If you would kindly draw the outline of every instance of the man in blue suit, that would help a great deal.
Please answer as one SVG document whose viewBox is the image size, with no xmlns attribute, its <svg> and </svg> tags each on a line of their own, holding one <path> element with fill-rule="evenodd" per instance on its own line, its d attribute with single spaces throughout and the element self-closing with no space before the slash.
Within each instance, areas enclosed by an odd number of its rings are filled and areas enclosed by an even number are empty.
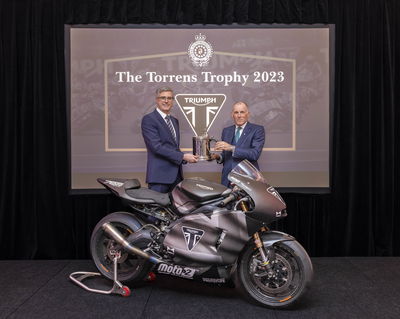
<svg viewBox="0 0 400 319">
<path fill-rule="evenodd" d="M 221 141 L 217 142 L 215 146 L 215 150 L 222 151 L 221 155 L 217 154 L 213 156 L 217 161 L 219 163 L 223 163 L 223 168 L 221 182 L 225 186 L 229 187 L 228 175 L 233 168 L 244 159 L 249 160 L 252 164 L 258 168 L 258 164 L 257 161 L 261 154 L 265 140 L 265 131 L 263 126 L 258 125 L 248 122 L 248 119 L 250 115 L 247 104 L 243 102 L 238 102 L 233 105 L 232 113 L 232 117 L 234 121 L 234 125 L 224 128 L 222 132 Z"/>
<path fill-rule="evenodd" d="M 197 156 L 187 153 L 181 152 L 179 146 L 180 141 L 179 124 L 178 120 L 170 115 L 173 104 L 174 96 L 172 89 L 167 87 L 163 87 L 156 90 L 156 109 L 143 117 L 141 125 L 142 133 L 147 149 L 147 164 L 146 181 L 150 189 L 164 193 L 170 192 L 183 178 L 182 171 L 182 164 L 186 162 L 193 163 L 197 162 Z"/>
</svg>

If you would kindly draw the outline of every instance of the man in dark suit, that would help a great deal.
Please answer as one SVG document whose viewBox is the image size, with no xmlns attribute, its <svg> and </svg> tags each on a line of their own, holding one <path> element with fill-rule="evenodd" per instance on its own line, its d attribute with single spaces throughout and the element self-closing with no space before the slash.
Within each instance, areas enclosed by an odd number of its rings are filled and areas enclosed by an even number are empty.
<svg viewBox="0 0 400 319">
<path fill-rule="evenodd" d="M 170 192 L 183 178 L 182 171 L 182 164 L 186 162 L 193 163 L 197 162 L 197 156 L 187 153 L 181 152 L 179 146 L 180 141 L 179 124 L 178 120 L 170 115 L 173 104 L 174 96 L 172 89 L 167 87 L 163 87 L 156 90 L 156 109 L 143 117 L 141 125 L 142 133 L 147 149 L 147 165 L 146 180 L 150 189 L 164 193 Z"/>
<path fill-rule="evenodd" d="M 232 113 L 232 117 L 234 121 L 234 125 L 224 128 L 222 132 L 221 141 L 217 142 L 215 146 L 215 150 L 222 151 L 221 155 L 217 154 L 212 154 L 218 163 L 223 163 L 223 168 L 221 182 L 225 186 L 229 187 L 228 175 L 233 168 L 245 158 L 258 168 L 258 164 L 257 161 L 261 154 L 265 140 L 265 131 L 263 126 L 258 125 L 248 122 L 248 119 L 250 115 L 247 104 L 243 102 L 238 102 L 233 105 Z"/>
</svg>

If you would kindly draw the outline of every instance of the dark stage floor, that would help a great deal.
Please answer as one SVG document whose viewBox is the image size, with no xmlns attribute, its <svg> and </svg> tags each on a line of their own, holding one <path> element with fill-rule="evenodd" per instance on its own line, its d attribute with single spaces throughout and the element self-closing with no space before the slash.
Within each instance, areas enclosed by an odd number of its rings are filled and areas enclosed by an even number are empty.
<svg viewBox="0 0 400 319">
<path fill-rule="evenodd" d="M 70 281 L 68 277 L 71 272 L 87 270 L 94 271 L 93 263 L 89 260 L 59 261 L 0 261 L 0 318 L 184 318 L 305 318 L 400 318 L 400 257 L 384 257 L 380 258 L 370 257 L 349 257 L 347 258 L 312 258 L 315 273 L 313 284 L 299 304 L 292 310 L 271 310 L 256 306 L 247 302 L 232 288 L 225 286 L 211 286 L 173 277 L 159 276 L 156 281 L 145 285 L 132 291 L 132 295 L 126 298 L 116 295 L 103 295 L 87 292 Z"/>
</svg>

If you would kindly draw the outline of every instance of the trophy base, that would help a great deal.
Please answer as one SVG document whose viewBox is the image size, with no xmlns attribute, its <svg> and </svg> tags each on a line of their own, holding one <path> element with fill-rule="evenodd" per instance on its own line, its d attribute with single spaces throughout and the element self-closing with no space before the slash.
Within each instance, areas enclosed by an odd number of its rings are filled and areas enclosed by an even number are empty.
<svg viewBox="0 0 400 319">
<path fill-rule="evenodd" d="M 201 156 L 198 158 L 198 161 L 212 161 L 212 158 L 211 157 Z"/>
</svg>

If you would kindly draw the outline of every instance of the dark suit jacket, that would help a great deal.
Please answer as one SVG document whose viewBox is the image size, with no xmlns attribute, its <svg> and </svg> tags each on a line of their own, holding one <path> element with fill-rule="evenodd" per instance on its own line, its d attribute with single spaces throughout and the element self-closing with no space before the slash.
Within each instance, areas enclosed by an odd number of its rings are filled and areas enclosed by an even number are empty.
<svg viewBox="0 0 400 319">
<path fill-rule="evenodd" d="M 181 166 L 184 154 L 179 149 L 180 136 L 179 131 L 179 123 L 177 119 L 171 116 L 171 120 L 177 135 L 177 144 L 175 141 L 172 134 L 165 121 L 156 109 L 153 112 L 148 114 L 143 117 L 141 125 L 142 133 L 147 149 L 147 163 L 146 182 L 150 183 L 171 184 L 175 182 L 179 172 L 182 174 L 181 170 Z"/>
<path fill-rule="evenodd" d="M 258 168 L 258 164 L 257 161 L 261 154 L 265 140 L 265 131 L 263 126 L 258 125 L 247 122 L 245 128 L 235 146 L 235 151 L 233 152 L 223 151 L 221 154 L 222 158 L 221 160 L 224 165 L 222 173 L 221 183 L 226 186 L 230 185 L 227 177 L 231 170 L 240 162 L 245 159 L 249 160 L 254 165 Z M 233 144 L 236 126 L 232 125 L 223 129 L 222 134 L 222 140 L 230 144 Z"/>
</svg>

